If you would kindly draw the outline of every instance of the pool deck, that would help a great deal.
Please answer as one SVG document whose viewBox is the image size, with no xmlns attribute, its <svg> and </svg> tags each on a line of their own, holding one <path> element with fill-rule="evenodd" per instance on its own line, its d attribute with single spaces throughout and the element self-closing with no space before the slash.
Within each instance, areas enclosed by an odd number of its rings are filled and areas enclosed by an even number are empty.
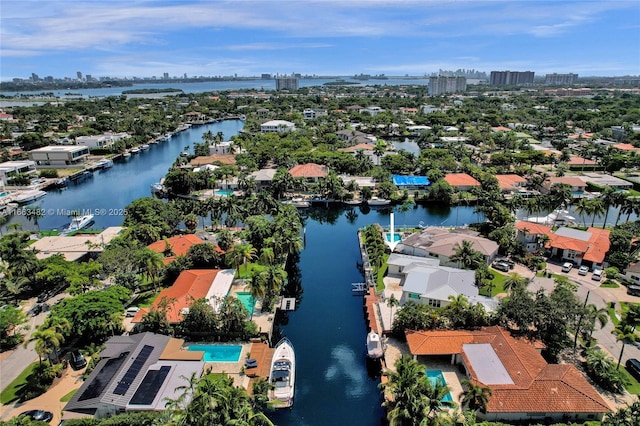
<svg viewBox="0 0 640 426">
<path fill-rule="evenodd" d="M 255 305 L 251 319 L 257 326 L 259 331 L 270 340 L 271 340 L 273 329 L 275 314 L 274 312 L 263 312 L 262 307 L 261 300 L 258 300 Z M 229 291 L 230 294 L 241 292 L 250 292 L 248 284 L 247 285 L 243 279 L 235 279 Z"/>
</svg>

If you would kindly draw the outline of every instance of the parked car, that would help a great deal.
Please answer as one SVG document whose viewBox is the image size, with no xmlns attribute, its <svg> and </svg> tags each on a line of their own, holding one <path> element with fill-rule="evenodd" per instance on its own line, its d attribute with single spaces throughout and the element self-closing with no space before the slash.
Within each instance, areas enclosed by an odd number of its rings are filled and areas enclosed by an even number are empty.
<svg viewBox="0 0 640 426">
<path fill-rule="evenodd" d="M 634 358 L 632 358 L 627 360 L 625 365 L 630 374 L 635 378 L 640 381 L 640 361 Z"/>
<path fill-rule="evenodd" d="M 42 410 L 30 410 L 22 413 L 21 412 L 21 416 L 25 416 L 31 419 L 32 420 L 36 420 L 45 422 L 49 422 L 53 419 L 53 415 L 51 412 Z"/>
<path fill-rule="evenodd" d="M 595 269 L 592 275 L 592 280 L 599 281 L 602 279 L 603 271 L 602 269 Z"/>
<path fill-rule="evenodd" d="M 630 295 L 636 296 L 640 296 L 640 286 L 636 285 L 631 285 L 627 286 L 627 294 Z"/>
<path fill-rule="evenodd" d="M 570 272 L 570 271 L 573 267 L 574 266 L 573 263 L 569 262 L 565 262 L 562 266 L 562 272 Z"/>
<path fill-rule="evenodd" d="M 589 267 L 584 265 L 582 267 L 581 265 L 578 271 L 578 274 L 582 276 L 586 276 L 589 271 Z"/>
<path fill-rule="evenodd" d="M 494 262 L 499 263 L 506 263 L 509 267 L 509 269 L 514 269 L 515 265 L 515 262 L 512 260 L 508 258 L 504 257 L 499 257 L 501 258 L 496 258 Z"/>
<path fill-rule="evenodd" d="M 70 362 L 71 366 L 74 370 L 78 370 L 83 368 L 87 365 L 87 361 L 82 353 L 78 351 L 75 351 L 70 354 Z"/>
<path fill-rule="evenodd" d="M 126 317 L 134 317 L 136 314 L 140 309 L 139 307 L 128 307 L 126 311 Z"/>
<path fill-rule="evenodd" d="M 37 304 L 33 306 L 28 312 L 31 316 L 36 316 L 42 312 L 43 308 L 44 307 L 40 304 Z"/>
<path fill-rule="evenodd" d="M 510 270 L 509 264 L 508 264 L 505 262 L 496 262 L 491 266 L 495 269 L 500 271 L 507 272 Z"/>
</svg>

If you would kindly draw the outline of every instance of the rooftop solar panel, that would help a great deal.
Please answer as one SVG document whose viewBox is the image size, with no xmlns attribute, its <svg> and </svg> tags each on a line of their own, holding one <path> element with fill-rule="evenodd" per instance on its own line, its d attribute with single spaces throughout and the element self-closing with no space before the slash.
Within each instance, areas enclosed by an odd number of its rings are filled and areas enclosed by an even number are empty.
<svg viewBox="0 0 640 426">
<path fill-rule="evenodd" d="M 138 388 L 129 402 L 130 405 L 150 405 L 153 401 L 161 388 L 164 381 L 171 370 L 171 366 L 163 366 L 158 370 L 149 370 Z"/>
<path fill-rule="evenodd" d="M 142 368 L 153 351 L 155 347 L 145 344 L 125 374 L 120 380 L 113 393 L 119 395 L 125 395 L 131 385 L 140 372 Z"/>
<path fill-rule="evenodd" d="M 106 361 L 106 362 L 98 373 L 79 397 L 77 401 L 82 401 L 94 398 L 100 396 L 110 381 L 120 368 L 127 358 L 129 352 L 124 352 L 117 358 L 112 358 Z"/>
</svg>

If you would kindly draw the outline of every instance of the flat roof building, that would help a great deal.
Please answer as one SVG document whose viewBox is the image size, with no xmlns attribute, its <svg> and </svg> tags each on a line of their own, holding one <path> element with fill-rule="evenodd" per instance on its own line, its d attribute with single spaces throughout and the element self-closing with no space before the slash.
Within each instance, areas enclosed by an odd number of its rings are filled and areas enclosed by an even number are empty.
<svg viewBox="0 0 640 426">
<path fill-rule="evenodd" d="M 44 147 L 35 149 L 28 152 L 29 159 L 35 162 L 39 166 L 67 166 L 76 165 L 85 161 L 89 154 L 89 147 L 82 145 L 65 146 L 51 145 Z"/>
<path fill-rule="evenodd" d="M 36 165 L 34 161 L 29 160 L 25 161 L 9 161 L 0 163 L 0 180 L 3 185 L 7 185 L 9 180 L 14 177 L 20 174 L 37 174 Z"/>
</svg>

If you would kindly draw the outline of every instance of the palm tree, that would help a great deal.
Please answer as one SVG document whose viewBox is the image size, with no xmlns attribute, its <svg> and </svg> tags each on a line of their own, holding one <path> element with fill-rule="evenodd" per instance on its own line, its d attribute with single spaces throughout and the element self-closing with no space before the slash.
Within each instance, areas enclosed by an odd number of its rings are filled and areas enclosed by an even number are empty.
<svg viewBox="0 0 640 426">
<path fill-rule="evenodd" d="M 144 247 L 137 252 L 137 263 L 139 268 L 144 271 L 147 276 L 151 281 L 154 288 L 157 292 L 158 279 L 164 265 L 164 259 L 162 255 L 146 247 Z"/>
<path fill-rule="evenodd" d="M 616 341 L 622 342 L 622 346 L 618 360 L 616 370 L 618 370 L 620 366 L 622 359 L 626 343 L 633 343 L 639 338 L 635 333 L 635 329 L 632 325 L 626 324 L 624 320 L 623 320 L 612 330 L 612 334 L 614 334 L 616 338 Z"/>
<path fill-rule="evenodd" d="M 520 275 L 516 272 L 511 272 L 505 280 L 503 284 L 504 290 L 510 293 L 512 293 L 517 290 L 524 289 L 530 281 L 528 279 Z"/>
<path fill-rule="evenodd" d="M 605 208 L 605 215 L 603 224 L 602 228 L 605 228 L 610 209 L 611 206 L 615 206 L 621 204 L 621 199 L 619 194 L 614 188 L 610 187 L 606 187 L 602 192 L 600 199 L 603 201 Z"/>
<path fill-rule="evenodd" d="M 601 198 L 595 198 L 589 201 L 590 207 L 590 211 L 593 215 L 591 227 L 594 227 L 595 219 L 601 215 L 606 213 L 608 208 L 605 205 L 605 204 Z"/>
<path fill-rule="evenodd" d="M 232 263 L 238 270 L 241 264 L 245 266 L 245 280 L 248 276 L 248 269 L 247 262 L 255 259 L 257 251 L 251 244 L 236 244 L 233 248 L 231 253 Z"/>
<path fill-rule="evenodd" d="M 485 262 L 483 254 L 473 248 L 473 243 L 467 240 L 463 240 L 461 246 L 459 242 L 454 245 L 454 254 L 448 259 L 453 262 L 458 262 L 458 267 L 464 269 L 476 269 L 481 263 Z"/>
<path fill-rule="evenodd" d="M 461 405 L 475 412 L 477 411 L 486 412 L 490 397 L 492 396 L 492 389 L 474 383 L 467 379 L 463 379 L 461 383 L 465 389 L 462 395 L 461 401 Z"/>
<path fill-rule="evenodd" d="M 393 319 L 393 308 L 399 306 L 400 302 L 394 297 L 396 296 L 392 294 L 386 301 L 386 303 L 390 310 L 390 320 L 389 325 L 392 326 L 393 324 L 392 317 Z"/>
<path fill-rule="evenodd" d="M 582 219 L 583 225 L 586 225 L 586 220 L 584 216 L 588 216 L 593 213 L 592 212 L 592 208 L 591 204 L 587 198 L 581 198 L 577 204 L 576 205 L 575 209 L 576 213 L 578 213 Z"/>
<path fill-rule="evenodd" d="M 64 340 L 62 334 L 53 327 L 49 328 L 40 328 L 31 335 L 29 341 L 25 342 L 25 347 L 30 342 L 35 342 L 35 349 L 39 356 L 40 363 L 42 363 L 42 358 L 54 352 L 58 360 L 57 351 Z"/>
<path fill-rule="evenodd" d="M 424 367 L 419 364 L 410 357 L 405 355 L 398 359 L 395 364 L 396 371 L 389 370 L 384 373 L 388 378 L 388 381 L 380 386 L 383 391 L 389 393 L 390 398 L 386 399 L 383 405 L 387 410 L 387 419 L 391 426 L 398 426 L 404 424 L 415 424 L 417 420 L 427 418 L 428 412 L 428 400 L 423 392 L 429 385 L 424 371 Z"/>
</svg>

